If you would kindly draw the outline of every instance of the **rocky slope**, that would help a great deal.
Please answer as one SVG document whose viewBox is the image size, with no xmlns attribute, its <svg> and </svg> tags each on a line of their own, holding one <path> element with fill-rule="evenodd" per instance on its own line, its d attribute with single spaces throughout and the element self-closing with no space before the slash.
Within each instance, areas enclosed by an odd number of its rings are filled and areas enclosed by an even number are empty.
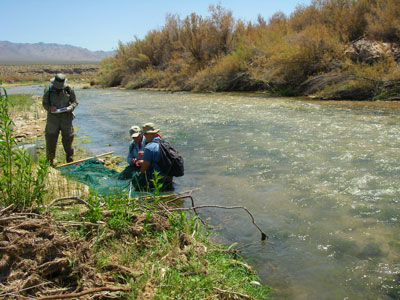
<svg viewBox="0 0 400 300">
<path fill-rule="evenodd" d="M 67 45 L 40 43 L 31 44 L 27 43 L 13 43 L 6 41 L 0 41 L 0 63 L 14 63 L 18 62 L 29 63 L 50 63 L 63 62 L 67 63 L 78 62 L 99 62 L 104 58 L 111 56 L 115 52 L 111 51 L 107 52 L 103 51 L 91 51 L 84 48 Z"/>
</svg>

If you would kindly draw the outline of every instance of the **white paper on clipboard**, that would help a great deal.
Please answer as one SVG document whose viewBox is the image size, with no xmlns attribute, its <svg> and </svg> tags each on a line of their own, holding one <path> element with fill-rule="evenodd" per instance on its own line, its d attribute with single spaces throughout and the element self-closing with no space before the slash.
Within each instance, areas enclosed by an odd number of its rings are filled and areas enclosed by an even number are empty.
<svg viewBox="0 0 400 300">
<path fill-rule="evenodd" d="M 62 108 L 56 109 L 56 110 L 51 113 L 62 113 L 71 111 L 72 110 L 68 107 L 64 107 Z"/>
</svg>

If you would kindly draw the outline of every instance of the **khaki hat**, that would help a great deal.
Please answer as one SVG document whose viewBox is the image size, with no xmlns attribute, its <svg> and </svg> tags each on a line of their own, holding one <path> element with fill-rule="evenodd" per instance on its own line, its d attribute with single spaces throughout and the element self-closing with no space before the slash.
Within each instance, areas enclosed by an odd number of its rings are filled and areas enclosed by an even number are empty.
<svg viewBox="0 0 400 300">
<path fill-rule="evenodd" d="M 58 74 L 50 80 L 50 81 L 55 89 L 64 89 L 67 85 L 67 80 L 65 75 L 60 73 Z"/>
<path fill-rule="evenodd" d="M 129 131 L 129 133 L 131 137 L 131 138 L 135 138 L 141 135 L 142 131 L 139 126 L 132 126 Z"/>
<path fill-rule="evenodd" d="M 143 125 L 142 129 L 144 134 L 149 133 L 158 133 L 159 131 L 159 129 L 155 127 L 154 123 L 147 123 Z"/>
</svg>

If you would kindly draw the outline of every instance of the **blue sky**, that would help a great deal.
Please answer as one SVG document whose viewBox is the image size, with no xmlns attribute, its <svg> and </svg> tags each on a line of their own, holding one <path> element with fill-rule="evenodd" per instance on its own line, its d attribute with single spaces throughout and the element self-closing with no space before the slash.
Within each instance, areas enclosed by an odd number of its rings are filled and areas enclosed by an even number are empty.
<svg viewBox="0 0 400 300">
<path fill-rule="evenodd" d="M 210 4 L 216 5 L 220 3 L 222 7 L 231 10 L 235 19 L 241 19 L 245 21 L 255 21 L 259 14 L 267 20 L 276 12 L 281 11 L 289 16 L 295 9 L 297 5 L 309 5 L 312 0 L 223 0 L 219 1 L 209 0 L 123 0 L 69 0 L 65 1 L 33 0 L 0 0 L 0 9 L 1 13 L 0 22 L 0 41 L 8 41 L 16 43 L 36 43 L 40 42 L 49 43 L 67 44 L 86 48 L 90 50 L 102 50 L 107 51 L 117 49 L 119 40 L 124 43 L 134 40 L 134 35 L 142 39 L 149 30 L 161 28 L 165 23 L 165 17 L 167 13 L 176 14 L 183 18 L 193 12 L 205 17 L 209 15 L 208 8 Z"/>
</svg>

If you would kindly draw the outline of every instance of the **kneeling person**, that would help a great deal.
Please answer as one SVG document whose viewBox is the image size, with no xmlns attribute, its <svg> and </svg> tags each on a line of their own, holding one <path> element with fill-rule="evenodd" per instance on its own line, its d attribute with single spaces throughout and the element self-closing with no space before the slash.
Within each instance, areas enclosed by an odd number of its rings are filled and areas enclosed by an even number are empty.
<svg viewBox="0 0 400 300">
<path fill-rule="evenodd" d="M 154 172 L 157 171 L 160 178 L 159 183 L 163 183 L 163 190 L 172 188 L 172 176 L 166 176 L 159 166 L 159 163 L 161 158 L 159 142 L 161 139 L 158 133 L 159 129 L 155 127 L 154 123 L 147 123 L 143 125 L 142 130 L 147 142 L 144 149 L 143 160 L 139 174 L 139 185 L 143 187 L 143 183 L 148 187 L 153 188 Z M 144 182 L 143 177 L 145 178 L 145 182 Z"/>
</svg>

